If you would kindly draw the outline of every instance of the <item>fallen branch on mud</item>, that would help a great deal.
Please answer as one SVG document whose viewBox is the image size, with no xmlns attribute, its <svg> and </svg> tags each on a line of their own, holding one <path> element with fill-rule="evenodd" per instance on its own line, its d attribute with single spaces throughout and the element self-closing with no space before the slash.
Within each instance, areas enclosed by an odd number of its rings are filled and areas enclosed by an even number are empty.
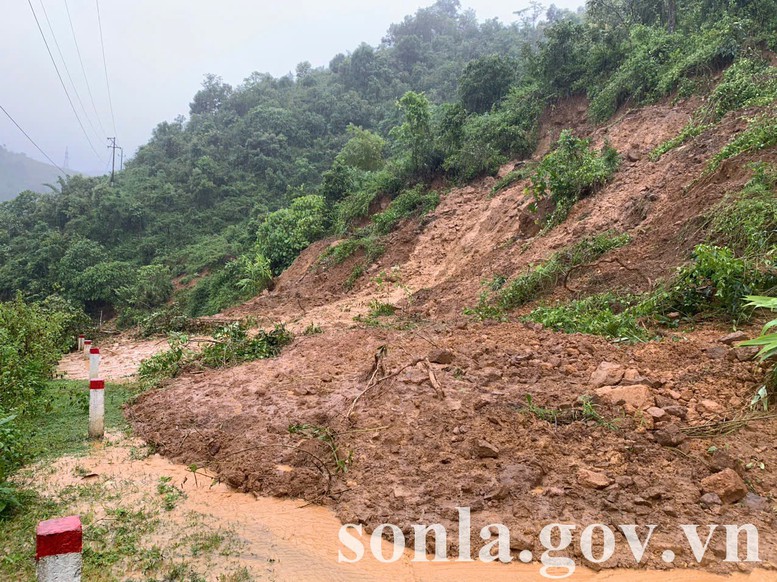
<svg viewBox="0 0 777 582">
<path fill-rule="evenodd" d="M 346 415 L 346 419 L 350 419 L 354 409 L 359 400 L 369 391 L 381 383 L 387 380 L 397 376 L 405 370 L 416 365 L 424 360 L 424 358 L 417 358 L 410 363 L 402 367 L 395 372 L 389 374 L 375 380 L 376 370 L 373 374 L 367 387 L 355 397 L 350 406 Z"/>
<path fill-rule="evenodd" d="M 681 428 L 681 431 L 686 434 L 689 438 L 709 438 L 731 434 L 743 428 L 751 422 L 777 418 L 777 413 L 753 413 L 751 414 L 746 414 L 737 418 L 717 421 L 695 426 Z"/>
</svg>

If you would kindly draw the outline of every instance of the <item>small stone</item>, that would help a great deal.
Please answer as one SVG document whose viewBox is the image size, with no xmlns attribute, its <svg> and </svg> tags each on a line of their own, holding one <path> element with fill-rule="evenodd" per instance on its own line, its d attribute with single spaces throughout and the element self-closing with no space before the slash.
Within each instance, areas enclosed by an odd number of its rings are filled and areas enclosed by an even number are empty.
<svg viewBox="0 0 777 582">
<path fill-rule="evenodd" d="M 744 498 L 747 494 L 748 490 L 743 480 L 734 470 L 727 468 L 706 478 L 701 481 L 702 490 L 706 493 L 715 493 L 723 503 L 734 503 Z"/>
<path fill-rule="evenodd" d="M 562 497 L 566 495 L 564 489 L 557 487 L 550 487 L 544 491 L 544 494 L 551 497 Z"/>
<path fill-rule="evenodd" d="M 478 375 L 478 377 L 487 383 L 493 383 L 499 381 L 502 377 L 501 371 L 494 367 L 485 367 Z"/>
<path fill-rule="evenodd" d="M 721 346 L 713 346 L 705 349 L 705 354 L 711 359 L 724 359 L 728 352 L 728 348 Z"/>
<path fill-rule="evenodd" d="M 592 374 L 590 380 L 591 384 L 596 388 L 604 386 L 612 386 L 618 384 L 624 376 L 625 372 L 624 367 L 618 364 L 605 361 L 603 361 Z"/>
<path fill-rule="evenodd" d="M 718 472 L 727 469 L 731 469 L 739 473 L 741 470 L 741 462 L 737 459 L 722 449 L 716 449 L 710 457 L 709 464 L 710 469 L 714 472 Z"/>
<path fill-rule="evenodd" d="M 671 320 L 675 320 L 679 319 L 681 315 L 680 314 L 679 312 L 671 312 L 667 314 L 667 318 Z"/>
<path fill-rule="evenodd" d="M 731 345 L 737 342 L 744 341 L 748 339 L 748 334 L 742 331 L 737 331 L 721 337 L 716 341 L 727 345 Z"/>
<path fill-rule="evenodd" d="M 685 419 L 687 415 L 687 408 L 682 406 L 677 405 L 675 406 L 667 406 L 663 408 L 666 413 L 670 415 L 678 418 Z"/>
<path fill-rule="evenodd" d="M 750 347 L 738 347 L 733 350 L 735 358 L 740 362 L 744 362 L 752 360 L 757 354 L 760 348 L 754 346 Z"/>
<path fill-rule="evenodd" d="M 632 149 L 627 152 L 626 157 L 629 162 L 636 162 L 640 160 L 641 159 L 641 155 L 638 150 Z"/>
<path fill-rule="evenodd" d="M 699 501 L 703 508 L 707 509 L 713 506 L 722 505 L 722 502 L 719 496 L 715 493 L 709 492 L 702 495 Z"/>
<path fill-rule="evenodd" d="M 607 487 L 612 483 L 611 479 L 604 474 L 595 472 L 587 469 L 580 469 L 577 476 L 578 483 L 585 487 L 595 489 L 603 489 Z"/>
<path fill-rule="evenodd" d="M 497 458 L 499 454 L 499 449 L 495 446 L 487 441 L 483 439 L 478 439 L 474 442 L 473 451 L 476 457 L 481 458 Z"/>
<path fill-rule="evenodd" d="M 768 511 L 771 509 L 770 504 L 767 498 L 758 495 L 751 492 L 748 492 L 742 500 L 742 504 L 749 509 L 753 511 Z"/>
<path fill-rule="evenodd" d="M 661 408 L 655 407 L 649 407 L 646 411 L 647 414 L 651 416 L 655 420 L 659 420 L 665 417 L 667 414 L 665 410 Z"/>
<path fill-rule="evenodd" d="M 631 385 L 629 386 L 607 386 L 594 390 L 595 394 L 604 402 L 613 405 L 620 405 L 637 409 L 645 409 L 655 405 L 655 400 L 651 389 L 645 385 Z"/>
<path fill-rule="evenodd" d="M 668 390 L 667 395 L 674 400 L 680 400 L 681 396 L 682 395 L 678 392 L 674 390 Z"/>
<path fill-rule="evenodd" d="M 451 351 L 442 349 L 440 350 L 436 350 L 431 353 L 428 358 L 431 363 L 441 364 L 446 365 L 452 363 L 454 359 L 454 355 Z"/>
<path fill-rule="evenodd" d="M 664 428 L 656 431 L 654 434 L 655 441 L 661 446 L 676 447 L 685 441 L 687 437 L 676 424 L 670 424 Z"/>
<path fill-rule="evenodd" d="M 715 401 L 708 399 L 700 401 L 699 406 L 701 406 L 703 410 L 712 413 L 718 413 L 722 411 L 723 407 Z"/>
<path fill-rule="evenodd" d="M 502 500 L 508 497 L 510 491 L 508 487 L 504 485 L 500 485 L 497 489 L 485 495 L 485 500 Z"/>
</svg>

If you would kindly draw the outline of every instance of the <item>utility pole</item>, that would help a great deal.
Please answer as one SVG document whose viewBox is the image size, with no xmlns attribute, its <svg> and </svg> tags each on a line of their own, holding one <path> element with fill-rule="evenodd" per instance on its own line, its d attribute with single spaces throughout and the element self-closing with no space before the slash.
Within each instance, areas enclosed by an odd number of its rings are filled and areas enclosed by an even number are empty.
<svg viewBox="0 0 777 582">
<path fill-rule="evenodd" d="M 116 137 L 108 137 L 107 140 L 112 144 L 107 146 L 109 150 L 112 149 L 112 159 L 111 176 L 110 183 L 113 184 L 115 175 L 115 157 L 116 149 L 121 149 L 116 144 Z"/>
<path fill-rule="evenodd" d="M 120 171 L 123 171 L 123 158 L 124 156 L 123 151 L 123 147 L 118 147 L 118 148 L 120 151 Z"/>
</svg>

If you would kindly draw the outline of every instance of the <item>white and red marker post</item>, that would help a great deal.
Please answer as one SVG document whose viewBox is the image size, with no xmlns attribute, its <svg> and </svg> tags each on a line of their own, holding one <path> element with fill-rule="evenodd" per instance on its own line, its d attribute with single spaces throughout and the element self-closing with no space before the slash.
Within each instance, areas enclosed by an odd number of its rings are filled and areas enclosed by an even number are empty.
<svg viewBox="0 0 777 582">
<path fill-rule="evenodd" d="M 84 344 L 85 336 L 84 334 L 80 334 L 77 339 L 78 339 L 77 350 L 79 351 L 83 351 L 84 349 Z"/>
<path fill-rule="evenodd" d="M 104 437 L 105 393 L 105 381 L 101 379 L 91 379 L 89 385 L 90 391 L 89 414 L 89 423 L 88 432 L 89 438 L 96 439 L 101 439 Z"/>
<path fill-rule="evenodd" d="M 82 525 L 79 515 L 39 522 L 36 532 L 36 546 L 37 578 L 38 582 L 80 582 L 82 571 Z"/>
<path fill-rule="evenodd" d="M 89 357 L 90 350 L 92 346 L 92 340 L 88 339 L 84 339 L 83 344 L 83 348 L 84 356 L 87 360 Z"/>
<path fill-rule="evenodd" d="M 99 366 L 101 358 L 99 348 L 91 347 L 89 353 L 89 373 L 88 377 L 90 381 L 99 377 Z"/>
</svg>

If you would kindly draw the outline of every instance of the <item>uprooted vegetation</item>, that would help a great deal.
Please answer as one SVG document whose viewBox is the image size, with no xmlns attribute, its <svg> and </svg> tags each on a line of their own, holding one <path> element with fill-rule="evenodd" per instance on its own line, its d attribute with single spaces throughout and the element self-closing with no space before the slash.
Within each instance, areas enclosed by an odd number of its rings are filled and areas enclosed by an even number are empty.
<svg viewBox="0 0 777 582">
<path fill-rule="evenodd" d="M 200 350 L 194 350 L 188 347 L 191 340 L 187 335 L 178 333 L 171 334 L 168 340 L 169 349 L 158 353 L 142 362 L 138 371 L 139 378 L 145 383 L 152 386 L 166 379 L 176 377 L 188 369 L 205 368 L 221 368 L 259 359 L 276 357 L 281 351 L 283 347 L 291 343 L 293 336 L 283 325 L 277 325 L 270 331 L 259 330 L 253 335 L 249 335 L 247 326 L 241 322 L 235 322 L 215 330 L 212 339 L 196 340 L 206 345 Z"/>
</svg>

